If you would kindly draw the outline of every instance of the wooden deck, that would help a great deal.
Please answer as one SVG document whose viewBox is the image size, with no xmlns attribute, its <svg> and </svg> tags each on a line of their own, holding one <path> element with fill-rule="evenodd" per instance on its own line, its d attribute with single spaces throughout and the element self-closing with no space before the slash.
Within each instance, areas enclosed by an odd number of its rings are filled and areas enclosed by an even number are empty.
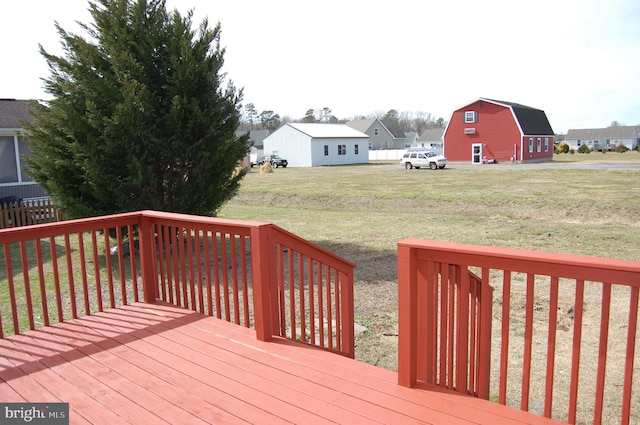
<svg viewBox="0 0 640 425">
<path fill-rule="evenodd" d="M 464 396 L 426 385 L 411 389 L 397 385 L 397 373 L 279 337 L 273 343 L 256 340 L 255 331 L 195 312 L 168 305 L 137 303 L 0 340 L 0 400 L 4 402 L 68 402 L 70 406 L 70 423 L 194 424 L 201 423 L 231 424 L 242 423 L 276 424 L 283 423 L 317 424 L 332 423 L 347 424 L 376 423 L 399 424 L 422 423 L 442 424 L 501 423 L 556 423 L 548 419 L 473 397 Z"/>
</svg>

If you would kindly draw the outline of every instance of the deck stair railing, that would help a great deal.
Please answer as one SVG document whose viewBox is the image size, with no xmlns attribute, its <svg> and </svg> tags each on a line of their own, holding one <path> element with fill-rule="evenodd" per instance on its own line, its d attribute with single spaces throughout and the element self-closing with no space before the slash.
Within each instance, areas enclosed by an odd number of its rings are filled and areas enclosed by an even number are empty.
<svg viewBox="0 0 640 425">
<path fill-rule="evenodd" d="M 640 262 L 408 239 L 398 243 L 399 297 L 399 384 L 409 387 L 434 384 L 570 423 L 640 423 L 637 402 L 639 390 L 632 385 L 640 379 L 640 369 L 633 363 L 640 344 L 638 325 L 638 305 L 640 289 Z"/>
<path fill-rule="evenodd" d="M 354 357 L 353 314 L 353 264 L 272 224 L 144 211 L 0 230 L 0 338 L 139 301 L 154 302 L 160 300 L 255 329 L 258 338 L 269 341 L 274 335 L 288 338 Z"/>
</svg>

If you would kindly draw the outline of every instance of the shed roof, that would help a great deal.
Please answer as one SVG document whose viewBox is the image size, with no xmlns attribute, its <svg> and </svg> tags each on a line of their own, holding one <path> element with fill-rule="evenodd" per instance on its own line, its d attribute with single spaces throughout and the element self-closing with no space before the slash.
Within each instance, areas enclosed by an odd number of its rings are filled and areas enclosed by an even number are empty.
<svg viewBox="0 0 640 425">
<path fill-rule="evenodd" d="M 7 129 L 19 129 L 23 128 L 20 122 L 22 121 L 29 122 L 33 122 L 33 118 L 30 113 L 32 100 L 1 99 L 0 99 L 0 128 Z"/>
<path fill-rule="evenodd" d="M 525 135 L 554 135 L 554 132 L 544 111 L 542 110 L 523 105 L 517 103 L 497 100 L 484 98 L 480 98 L 480 100 L 493 103 L 510 108 L 513 112 L 522 130 Z"/>
<path fill-rule="evenodd" d="M 567 133 L 565 139 L 582 139 L 587 140 L 610 139 L 629 139 L 638 138 L 640 133 L 640 126 L 618 126 L 614 127 L 589 129 L 570 129 Z"/>
<path fill-rule="evenodd" d="M 309 123 L 288 123 L 287 125 L 313 138 L 368 138 L 369 136 L 345 124 L 331 124 Z"/>
</svg>

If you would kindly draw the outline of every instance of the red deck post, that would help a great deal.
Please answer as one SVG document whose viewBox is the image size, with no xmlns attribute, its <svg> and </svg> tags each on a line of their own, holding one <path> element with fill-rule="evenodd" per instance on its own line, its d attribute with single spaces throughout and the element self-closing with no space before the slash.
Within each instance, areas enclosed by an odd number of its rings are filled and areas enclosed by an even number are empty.
<svg viewBox="0 0 640 425">
<path fill-rule="evenodd" d="M 398 315 L 398 384 L 407 387 L 415 385 L 417 378 L 417 306 L 417 262 L 415 250 L 408 246 L 398 243 L 398 302 L 399 306 Z"/>
<path fill-rule="evenodd" d="M 147 216 L 142 212 L 138 226 L 141 269 L 141 273 L 143 288 L 144 301 L 147 303 L 154 303 L 157 298 L 157 290 L 156 280 L 154 272 L 155 248 L 155 236 L 153 230 L 151 218 Z"/>
<path fill-rule="evenodd" d="M 273 235 L 273 231 L 271 225 L 263 225 L 251 228 L 251 252 L 254 312 L 254 319 L 257 339 L 264 341 L 271 341 L 274 328 L 278 327 L 277 323 L 273 323 L 273 308 L 272 301 L 277 285 L 275 250 L 275 241 Z"/>
<path fill-rule="evenodd" d="M 354 301 L 353 278 L 353 274 L 339 273 L 339 279 L 341 299 L 341 320 L 343 324 L 341 335 L 342 339 L 340 348 L 348 357 L 353 358 L 355 357 L 354 346 L 355 342 L 354 317 Z"/>
</svg>

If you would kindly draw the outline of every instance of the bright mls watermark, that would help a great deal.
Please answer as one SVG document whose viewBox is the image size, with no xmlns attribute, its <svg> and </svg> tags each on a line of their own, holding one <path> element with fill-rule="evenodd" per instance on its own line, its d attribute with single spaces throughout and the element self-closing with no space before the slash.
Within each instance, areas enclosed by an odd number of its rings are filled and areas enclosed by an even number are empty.
<svg viewBox="0 0 640 425">
<path fill-rule="evenodd" d="M 54 425 L 69 425 L 69 403 L 0 403 L 0 423 L 5 424 L 23 424 Z"/>
</svg>

